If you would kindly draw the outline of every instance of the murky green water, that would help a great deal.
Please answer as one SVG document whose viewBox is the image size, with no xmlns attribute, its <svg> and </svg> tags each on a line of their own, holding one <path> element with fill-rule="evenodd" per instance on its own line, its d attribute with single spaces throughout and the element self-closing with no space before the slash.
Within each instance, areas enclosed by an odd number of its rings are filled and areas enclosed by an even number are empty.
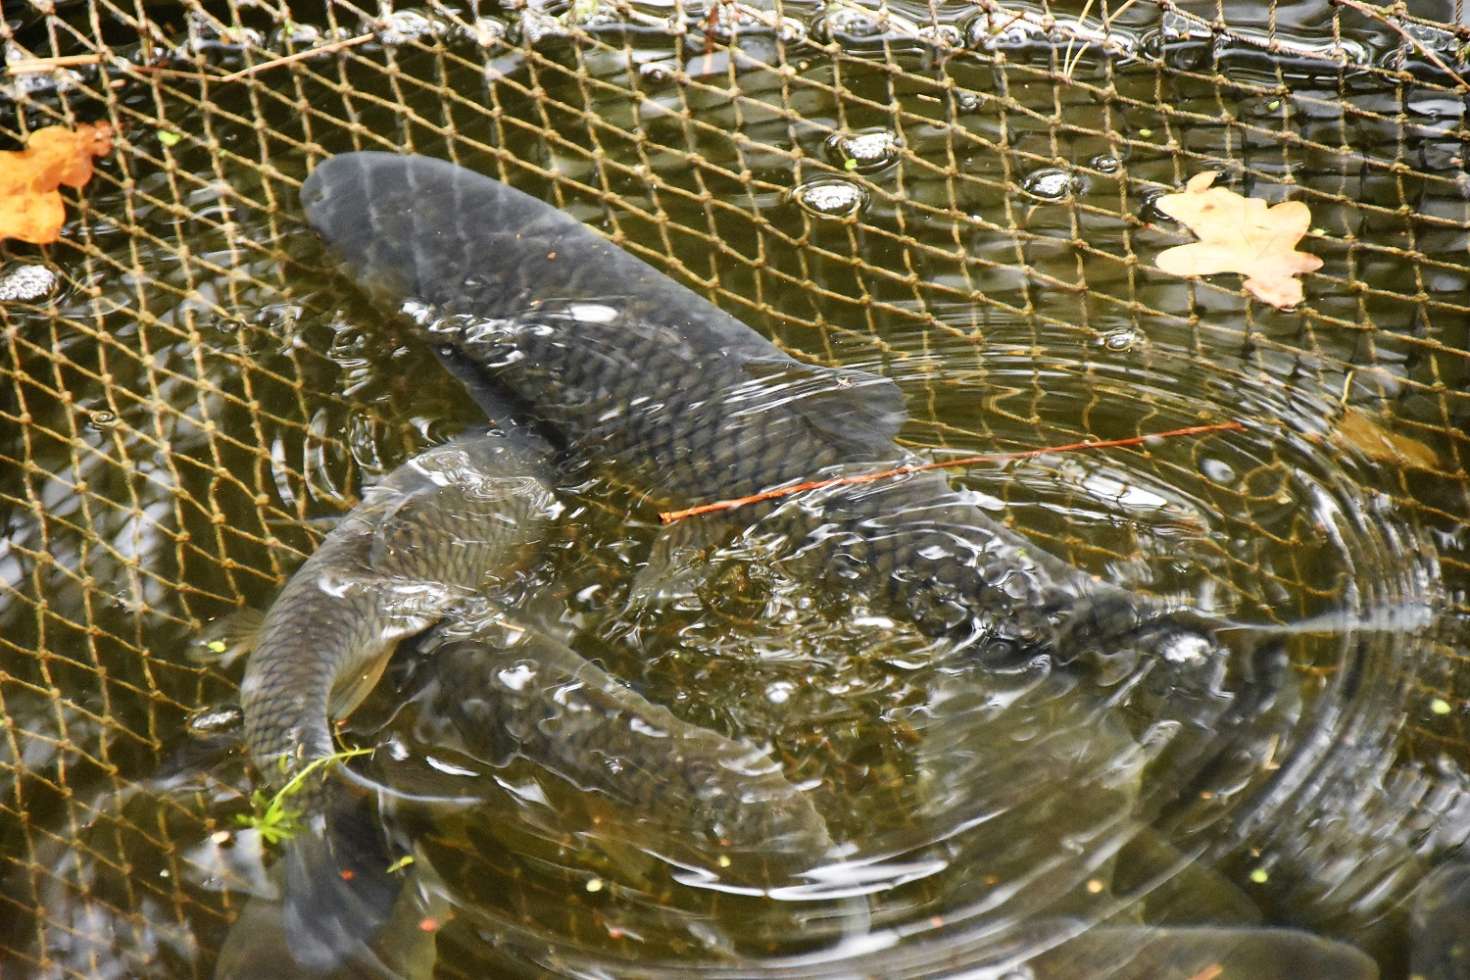
<svg viewBox="0 0 1470 980">
<path fill-rule="evenodd" d="M 39 303 L 5 303 L 0 631 L 0 778 L 0 947 L 22 976 L 208 975 L 246 903 L 275 890 L 257 834 L 239 826 L 253 783 L 241 759 L 187 724 L 198 709 L 230 704 L 241 667 L 200 662 L 204 625 L 239 605 L 260 607 L 367 483 L 479 417 L 412 334 L 334 275 L 301 221 L 294 190 L 316 158 L 354 148 L 405 149 L 455 159 L 553 201 L 711 297 L 798 357 L 892 376 L 909 399 L 904 443 L 935 458 L 1115 438 L 1234 418 L 1245 430 L 1109 453 L 1061 453 L 954 474 L 986 509 L 1052 553 L 1107 580 L 1230 620 L 1279 627 L 1291 663 L 1262 730 L 1183 787 L 1168 774 L 1191 719 L 1164 718 L 1126 690 L 1031 666 L 999 674 L 962 666 L 907 626 L 793 576 L 772 543 L 745 539 L 715 551 L 657 601 L 635 588 L 660 534 L 654 509 L 626 488 L 577 472 L 560 488 L 569 511 L 526 590 L 571 646 L 685 719 L 767 749 L 825 817 L 841 858 L 748 887 L 713 851 L 662 861 L 656 820 L 612 808 L 523 759 L 502 765 L 447 721 L 430 654 L 407 651 L 343 737 L 382 749 L 356 769 L 384 789 L 383 823 L 415 855 L 400 951 L 436 944 L 443 976 L 727 970 L 930 975 L 959 970 L 1098 976 L 1139 943 L 1136 924 L 1283 925 L 1368 948 L 1390 977 L 1406 973 L 1406 909 L 1420 880 L 1470 838 L 1465 650 L 1467 278 L 1462 106 L 1439 91 L 1191 37 L 1139 6 L 1119 37 L 1163 59 L 1081 57 L 1070 85 L 1052 78 L 1066 51 L 1009 23 L 996 43 L 971 8 L 942 8 L 935 23 L 968 35 L 980 54 L 945 53 L 850 8 L 783 7 L 807 36 L 838 38 L 842 57 L 752 27 L 733 64 L 722 39 L 601 23 L 578 36 L 475 43 L 462 37 L 376 44 L 244 87 L 128 84 L 115 94 L 127 139 L 87 192 L 81 219 L 46 257 L 62 285 Z M 1327 260 L 1301 311 L 1282 312 L 1150 268 L 1159 249 L 1184 239 L 1147 201 L 1204 168 L 1251 196 L 1308 201 L 1315 231 L 1304 246 Z M 1430 472 L 1376 462 L 1332 437 L 1346 404 L 1429 446 L 1441 463 Z M 1064 944 L 1079 923 L 1112 927 L 1118 944 L 1088 953 Z M 1219 962 L 1235 934 L 1206 936 L 1181 978 Z M 1392 57 L 1397 35 L 1357 24 L 1365 59 Z M 1319 38 L 1326 22 L 1306 4 L 1279 11 Z M 73 93 L 70 104 L 88 119 L 101 107 Z M 4 269 L 42 256 L 10 248 Z M 237 66 L 228 45 L 205 60 Z"/>
</svg>

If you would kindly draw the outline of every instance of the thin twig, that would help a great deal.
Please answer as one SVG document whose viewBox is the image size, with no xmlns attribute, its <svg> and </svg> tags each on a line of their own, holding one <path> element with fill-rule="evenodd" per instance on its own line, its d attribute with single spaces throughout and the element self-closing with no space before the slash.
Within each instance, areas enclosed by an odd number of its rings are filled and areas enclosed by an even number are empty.
<svg viewBox="0 0 1470 980">
<path fill-rule="evenodd" d="M 1089 44 L 1085 41 L 1076 56 L 1076 61 L 1072 60 L 1073 46 L 1079 35 L 1086 27 L 1085 21 L 1093 6 L 1095 0 L 1087 0 L 1077 19 L 1077 30 L 1070 33 L 1066 50 L 1063 60 L 1063 68 L 1062 77 L 1070 82 L 1076 67 L 1080 62 Z"/>
<path fill-rule="evenodd" d="M 21 59 L 6 65 L 6 74 L 11 75 L 46 72 L 73 67 L 95 65 L 101 62 L 102 55 L 94 53 L 48 58 Z"/>
<path fill-rule="evenodd" d="M 659 513 L 660 522 L 667 525 L 689 517 L 730 510 L 753 504 L 781 498 L 808 491 L 838 486 L 866 484 L 896 477 L 938 469 L 959 468 L 981 464 L 1008 461 L 1064 452 L 1135 446 L 1150 440 L 1245 429 L 1241 422 L 1231 421 L 1182 428 L 1120 439 L 1089 441 L 1014 452 L 977 455 L 952 460 L 909 465 L 863 474 L 804 482 L 743 497 L 718 501 L 681 510 Z"/>
<path fill-rule="evenodd" d="M 366 43 L 377 36 L 370 32 L 300 51 L 242 69 L 220 78 L 220 82 L 232 82 L 269 69 L 307 59 L 317 55 L 330 53 Z"/>
<path fill-rule="evenodd" d="M 1470 84 L 1439 56 L 1411 34 L 1400 24 L 1383 13 L 1381 9 L 1355 0 L 1334 0 L 1339 3 L 1389 27 L 1407 41 L 1433 64 L 1456 81 L 1462 90 L 1470 90 Z"/>
</svg>

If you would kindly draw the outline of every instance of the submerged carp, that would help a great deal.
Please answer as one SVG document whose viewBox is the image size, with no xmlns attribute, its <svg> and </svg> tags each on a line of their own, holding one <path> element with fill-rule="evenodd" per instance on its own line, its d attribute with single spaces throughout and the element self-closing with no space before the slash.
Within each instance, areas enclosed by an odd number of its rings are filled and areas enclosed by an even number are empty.
<svg viewBox="0 0 1470 980">
<path fill-rule="evenodd" d="M 255 632 L 241 688 L 246 749 L 269 785 L 280 787 L 304 769 L 334 756 L 331 719 L 346 715 L 372 690 L 398 641 L 429 628 L 453 609 L 507 582 L 525 559 L 557 505 L 547 483 L 544 456 L 530 447 L 495 434 L 462 437 L 414 457 L 369 490 L 283 588 Z M 285 843 L 282 923 L 289 957 L 314 971 L 326 971 L 351 961 L 365 967 L 377 959 L 367 945 L 388 919 L 397 900 L 400 883 L 385 871 L 393 860 L 369 810 L 338 784 L 308 777 L 290 801 L 304 826 Z M 258 971 L 253 945 L 245 944 L 251 955 L 238 964 L 222 963 L 222 976 L 243 976 Z"/>
<path fill-rule="evenodd" d="M 499 765 L 516 754 L 624 807 L 660 811 L 668 845 L 684 856 L 723 847 L 752 853 L 767 847 L 809 863 L 829 847 L 825 825 L 808 800 L 762 751 L 686 723 L 648 702 L 545 634 L 514 620 L 493 598 L 533 556 L 542 533 L 560 509 L 548 483 L 545 453 L 526 439 L 486 434 L 462 437 L 420 453 L 373 487 L 288 582 L 259 625 L 241 689 L 247 749 L 266 779 L 275 785 L 334 753 L 331 720 L 349 713 L 373 688 L 398 641 L 445 622 L 435 642 L 439 681 L 460 693 L 452 708 L 478 744 L 491 744 Z M 370 964 L 368 945 L 395 903 L 398 883 L 385 874 L 392 860 L 370 815 L 338 786 L 312 779 L 292 799 L 306 826 L 286 844 L 285 924 L 292 957 L 317 970 L 348 961 Z"/>
<path fill-rule="evenodd" d="M 318 166 L 301 189 L 308 222 L 365 289 L 403 304 L 431 339 L 523 404 L 531 415 L 644 494 L 679 505 L 737 496 L 846 471 L 874 469 L 905 459 L 894 440 L 906 416 L 902 396 L 891 380 L 859 371 L 811 366 L 789 356 L 736 319 L 539 200 L 466 169 L 424 157 L 365 152 L 334 157 Z M 1158 616 L 1115 588 L 1100 584 L 994 521 L 935 472 L 886 483 L 814 494 L 796 503 L 802 513 L 778 525 L 791 537 L 803 569 L 888 607 L 929 634 L 994 650 L 1053 649 L 1083 604 L 1091 632 L 1127 636 Z M 1214 644 L 1197 631 L 1179 650 L 1209 651 Z"/>
<path fill-rule="evenodd" d="M 502 436 L 489 434 L 457 439 L 419 454 L 366 492 L 363 501 L 337 526 L 283 588 L 260 625 L 241 687 L 247 745 L 254 762 L 269 778 L 291 772 L 334 753 L 330 718 L 346 715 L 370 692 L 398 641 L 427 629 L 454 607 L 507 582 L 521 564 L 556 507 L 542 458 Z"/>
</svg>

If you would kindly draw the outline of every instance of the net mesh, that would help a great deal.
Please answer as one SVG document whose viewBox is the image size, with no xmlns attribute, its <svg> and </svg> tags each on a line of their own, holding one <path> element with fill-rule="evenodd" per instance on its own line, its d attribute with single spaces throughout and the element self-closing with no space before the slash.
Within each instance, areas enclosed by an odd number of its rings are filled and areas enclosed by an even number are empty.
<svg viewBox="0 0 1470 980">
<path fill-rule="evenodd" d="M 0 960 L 45 976 L 205 975 L 248 882 L 220 838 L 236 785 L 189 764 L 195 710 L 231 700 L 231 673 L 190 656 L 209 621 L 238 606 L 261 606 L 367 478 L 474 416 L 413 344 L 326 274 L 295 199 L 313 163 L 347 149 L 409 150 L 450 158 L 552 200 L 809 361 L 875 366 L 901 381 L 913 416 L 903 439 L 938 456 L 1131 436 L 1203 420 L 1238 417 L 1254 434 L 1224 463 L 1206 441 L 1145 454 L 1113 482 L 1051 456 L 988 486 L 1042 545 L 1084 567 L 1149 584 L 1137 569 L 1192 558 L 1201 588 L 1239 616 L 1283 623 L 1374 597 L 1435 597 L 1449 613 L 1409 675 L 1394 757 L 1406 762 L 1470 756 L 1470 676 L 1461 622 L 1467 609 L 1470 381 L 1469 9 L 1455 3 L 1205 4 L 1147 0 L 1061 5 L 958 3 L 438 5 L 402 10 L 341 4 L 6 3 L 0 133 L 15 146 L 39 126 L 108 119 L 119 144 L 84 191 L 68 195 L 69 225 L 54 246 L 4 245 L 0 419 Z M 1204 169 L 1249 196 L 1306 201 L 1313 223 L 1303 247 L 1326 259 L 1297 310 L 1250 303 L 1234 275 L 1180 281 L 1156 270 L 1159 248 L 1189 239 L 1150 203 Z M 1417 555 L 1411 571 L 1378 568 L 1343 541 L 1303 487 L 1336 486 L 1305 460 L 1336 457 L 1367 514 L 1392 513 L 1391 533 L 1359 517 L 1364 542 Z M 1122 520 L 1025 519 L 1041 485 L 1074 511 L 1105 508 Z M 1296 663 L 1304 679 L 1330 677 L 1332 661 Z M 1347 415 L 1369 420 L 1369 436 L 1344 432 Z M 56 277 L 32 296 L 33 266 Z"/>
</svg>

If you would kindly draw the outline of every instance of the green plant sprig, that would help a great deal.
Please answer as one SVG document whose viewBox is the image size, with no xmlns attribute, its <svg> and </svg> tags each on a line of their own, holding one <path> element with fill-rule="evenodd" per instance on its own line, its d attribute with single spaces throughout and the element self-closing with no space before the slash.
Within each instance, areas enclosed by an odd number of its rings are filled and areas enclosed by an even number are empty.
<svg viewBox="0 0 1470 980">
<path fill-rule="evenodd" d="M 291 838 L 301 831 L 300 811 L 288 805 L 291 798 L 299 792 L 308 777 L 319 770 L 355 757 L 373 753 L 372 748 L 361 747 L 341 750 L 313 760 L 297 772 L 272 795 L 268 796 L 264 790 L 256 789 L 251 795 L 251 814 L 237 814 L 236 819 L 240 825 L 256 830 L 267 845 L 273 846 Z M 290 764 L 287 756 L 281 756 L 282 768 Z"/>
</svg>

